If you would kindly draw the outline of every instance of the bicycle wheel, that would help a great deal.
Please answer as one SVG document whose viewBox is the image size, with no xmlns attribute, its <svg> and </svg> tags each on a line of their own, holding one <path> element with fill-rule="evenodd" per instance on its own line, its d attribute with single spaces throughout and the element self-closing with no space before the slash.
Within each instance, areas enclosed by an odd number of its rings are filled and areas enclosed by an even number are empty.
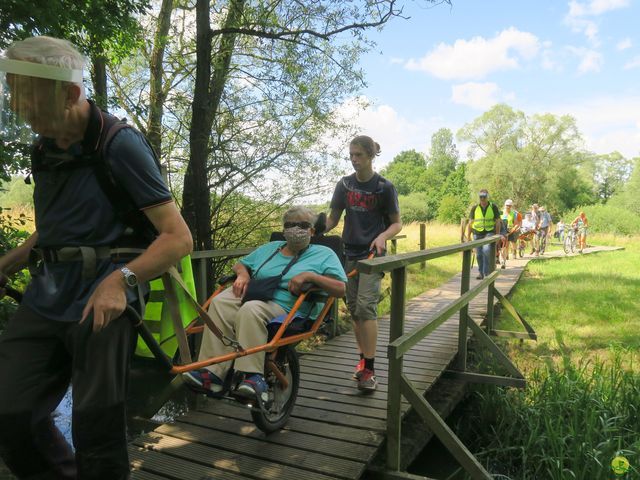
<svg viewBox="0 0 640 480">
<path fill-rule="evenodd" d="M 265 433 L 270 433 L 281 429 L 287 422 L 294 407 L 298 392 L 300 372 L 298 356 L 293 346 L 288 345 L 279 348 L 275 360 L 277 367 L 288 381 L 288 387 L 283 389 L 277 377 L 269 368 L 265 366 L 265 379 L 269 387 L 268 391 L 269 401 L 261 407 L 255 406 L 251 409 L 251 416 L 256 426 Z"/>
<path fill-rule="evenodd" d="M 577 238 L 574 234 L 571 239 L 571 253 L 574 253 L 577 247 Z"/>
<path fill-rule="evenodd" d="M 571 241 L 571 237 L 569 236 L 565 236 L 563 244 L 563 249 L 565 253 L 565 254 L 569 254 L 572 250 Z"/>
<path fill-rule="evenodd" d="M 547 236 L 544 232 L 540 239 L 540 243 L 539 252 L 541 255 L 544 254 L 546 247 L 547 240 Z"/>
</svg>

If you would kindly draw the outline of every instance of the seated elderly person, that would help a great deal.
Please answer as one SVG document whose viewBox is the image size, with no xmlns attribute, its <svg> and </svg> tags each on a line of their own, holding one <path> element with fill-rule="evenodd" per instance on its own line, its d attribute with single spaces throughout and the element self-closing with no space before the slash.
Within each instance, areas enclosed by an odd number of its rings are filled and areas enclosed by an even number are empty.
<svg viewBox="0 0 640 480">
<path fill-rule="evenodd" d="M 344 297 L 347 278 L 341 262 L 333 250 L 325 246 L 310 244 L 317 215 L 306 207 L 293 207 L 284 214 L 284 236 L 287 241 L 274 241 L 261 246 L 232 267 L 237 276 L 232 286 L 213 298 L 209 308 L 209 314 L 225 336 L 236 339 L 244 349 L 266 344 L 268 335 L 266 325 L 271 319 L 287 313 L 291 310 L 304 283 L 309 282 L 335 297 Z M 263 375 L 265 352 L 240 357 L 235 360 L 235 371 L 244 373 L 244 378 L 234 393 L 250 399 L 262 396 L 268 388 Z M 231 362 L 225 362 L 182 374 L 184 379 L 190 385 L 210 396 L 214 396 L 222 391 L 225 377 L 231 366 Z M 260 279 L 283 275 L 271 301 L 244 300 L 250 279 Z M 233 348 L 225 345 L 210 329 L 204 329 L 199 356 L 200 361 L 232 352 Z M 313 314 L 310 305 L 303 305 L 299 311 L 301 315 Z"/>
</svg>

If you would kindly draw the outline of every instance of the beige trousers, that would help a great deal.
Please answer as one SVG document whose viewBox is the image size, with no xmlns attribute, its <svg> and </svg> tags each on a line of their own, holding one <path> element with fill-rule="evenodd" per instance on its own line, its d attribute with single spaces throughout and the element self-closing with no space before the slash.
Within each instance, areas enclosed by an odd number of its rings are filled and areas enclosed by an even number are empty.
<svg viewBox="0 0 640 480">
<path fill-rule="evenodd" d="M 216 325 L 225 336 L 236 339 L 244 349 L 265 344 L 268 336 L 266 328 L 266 324 L 273 318 L 286 313 L 284 309 L 274 302 L 250 301 L 241 306 L 241 299 L 236 297 L 233 293 L 232 288 L 228 288 L 215 297 L 211 303 L 208 312 Z M 232 347 L 226 346 L 205 326 L 202 339 L 198 360 L 202 361 L 212 357 L 235 351 Z M 262 352 L 240 357 L 235 360 L 235 371 L 255 373 L 263 373 L 265 353 Z M 206 367 L 214 374 L 223 380 L 232 363 L 229 361 Z"/>
</svg>

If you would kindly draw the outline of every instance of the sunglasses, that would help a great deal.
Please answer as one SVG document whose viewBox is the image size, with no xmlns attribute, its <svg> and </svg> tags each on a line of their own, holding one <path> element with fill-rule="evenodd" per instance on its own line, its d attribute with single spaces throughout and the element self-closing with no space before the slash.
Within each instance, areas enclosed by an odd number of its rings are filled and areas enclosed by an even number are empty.
<svg viewBox="0 0 640 480">
<path fill-rule="evenodd" d="M 312 227 L 311 223 L 304 221 L 300 221 L 302 222 L 284 222 L 284 227 L 285 229 L 297 227 L 304 229 L 308 229 L 312 228 Z"/>
<path fill-rule="evenodd" d="M 479 195 L 479 198 L 486 198 L 489 196 L 487 195 Z"/>
</svg>

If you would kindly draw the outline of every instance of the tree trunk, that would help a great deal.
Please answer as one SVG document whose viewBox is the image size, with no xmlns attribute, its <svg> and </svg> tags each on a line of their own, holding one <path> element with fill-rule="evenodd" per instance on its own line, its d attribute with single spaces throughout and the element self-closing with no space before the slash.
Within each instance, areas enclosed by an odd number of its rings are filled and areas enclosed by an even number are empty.
<svg viewBox="0 0 640 480">
<path fill-rule="evenodd" d="M 162 130 L 163 108 L 166 97 L 166 93 L 163 83 L 163 63 L 172 13 L 174 4 L 173 0 L 163 0 L 161 6 L 157 22 L 157 26 L 154 37 L 153 49 L 150 61 L 150 86 L 149 115 L 147 125 L 147 137 L 151 145 L 160 158 L 162 155 Z"/>
<path fill-rule="evenodd" d="M 107 102 L 108 98 L 107 94 L 106 57 L 102 55 L 94 54 L 91 58 L 92 65 L 91 72 L 91 76 L 94 89 L 94 97 L 93 99 L 98 107 L 105 110 L 107 109 Z"/>
<path fill-rule="evenodd" d="M 222 34 L 218 50 L 212 60 L 212 39 L 209 14 L 210 8 L 209 0 L 196 0 L 196 77 L 192 110 L 192 118 L 190 134 L 190 157 L 184 181 L 183 206 L 182 214 L 191 230 L 194 240 L 195 249 L 212 249 L 210 192 L 208 186 L 207 162 L 209 151 L 210 134 L 227 77 L 236 37 L 233 33 Z M 245 0 L 231 0 L 224 26 L 225 28 L 238 27 L 244 8 Z"/>
</svg>

